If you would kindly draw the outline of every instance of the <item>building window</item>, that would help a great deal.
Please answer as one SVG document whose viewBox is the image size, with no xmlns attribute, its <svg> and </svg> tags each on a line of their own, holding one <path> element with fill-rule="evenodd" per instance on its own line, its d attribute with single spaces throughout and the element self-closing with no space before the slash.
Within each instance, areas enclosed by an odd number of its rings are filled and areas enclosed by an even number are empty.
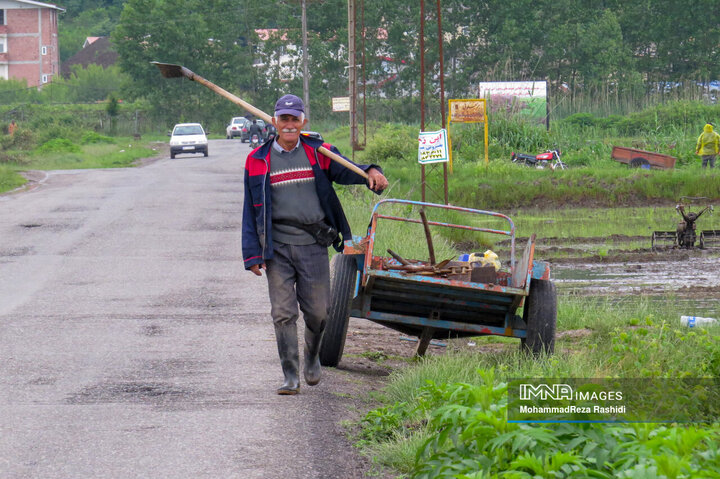
<svg viewBox="0 0 720 479">
<path fill-rule="evenodd" d="M 41 50 L 41 54 L 43 55 L 47 55 L 47 46 L 42 46 Z"/>
<path fill-rule="evenodd" d="M 0 38 L 0 53 L 6 53 L 5 40 L 4 38 Z"/>
<path fill-rule="evenodd" d="M 44 83 L 48 83 L 48 75 L 42 75 L 42 81 L 43 85 Z"/>
<path fill-rule="evenodd" d="M 5 11 L 4 9 L 0 9 L 0 25 L 5 25 Z"/>
</svg>

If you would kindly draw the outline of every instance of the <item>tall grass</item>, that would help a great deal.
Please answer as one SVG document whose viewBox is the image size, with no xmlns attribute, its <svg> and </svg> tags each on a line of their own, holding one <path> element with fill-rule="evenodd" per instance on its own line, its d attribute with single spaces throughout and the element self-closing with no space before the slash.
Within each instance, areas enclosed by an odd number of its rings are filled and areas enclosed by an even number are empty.
<svg viewBox="0 0 720 479">
<path fill-rule="evenodd" d="M 154 156 L 156 152 L 142 144 L 135 144 L 129 140 L 118 139 L 117 143 L 107 144 L 108 143 L 86 145 L 81 148 L 77 146 L 69 151 L 62 148 L 39 151 L 30 155 L 28 166 L 34 169 L 48 170 L 57 169 L 100 168 L 114 168 L 131 166 L 139 158 Z"/>
<path fill-rule="evenodd" d="M 12 190 L 21 186 L 25 184 L 26 182 L 25 178 L 18 174 L 16 170 L 12 167 L 7 165 L 0 165 L 0 193 Z"/>
<path fill-rule="evenodd" d="M 100 135 L 93 132 L 86 132 L 75 141 L 64 138 L 58 138 L 52 139 L 29 151 L 18 150 L 0 151 L 0 193 L 11 190 L 25 183 L 25 179 L 19 175 L 18 171 L 33 169 L 42 170 L 93 168 L 115 168 L 132 166 L 137 159 L 151 157 L 157 154 L 156 150 L 149 147 L 147 141 L 136 141 L 130 138 L 113 138 Z M 5 138 L 6 143 L 16 146 L 11 141 Z"/>
</svg>

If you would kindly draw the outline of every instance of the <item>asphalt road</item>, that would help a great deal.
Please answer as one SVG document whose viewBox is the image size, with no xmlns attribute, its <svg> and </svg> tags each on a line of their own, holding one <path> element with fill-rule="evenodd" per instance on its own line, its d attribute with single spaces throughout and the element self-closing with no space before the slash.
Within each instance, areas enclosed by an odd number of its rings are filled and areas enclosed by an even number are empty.
<svg viewBox="0 0 720 479">
<path fill-rule="evenodd" d="M 361 478 L 365 464 L 346 441 L 341 423 L 349 404 L 337 391 L 344 388 L 342 372 L 326 371 L 322 384 L 312 388 L 303 385 L 300 396 L 282 397 L 274 394 L 282 379 L 269 312 L 266 281 L 243 270 L 241 255 L 242 170 L 248 147 L 238 141 L 216 140 L 210 142 L 210 156 L 188 155 L 162 159 L 141 168 L 50 172 L 35 189 L 0 197 L 0 478 Z"/>
</svg>

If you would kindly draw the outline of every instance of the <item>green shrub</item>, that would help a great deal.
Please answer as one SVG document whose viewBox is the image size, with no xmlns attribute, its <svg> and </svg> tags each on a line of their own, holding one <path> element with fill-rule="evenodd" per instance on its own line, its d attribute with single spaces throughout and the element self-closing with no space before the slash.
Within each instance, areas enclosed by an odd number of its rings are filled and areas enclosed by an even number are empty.
<svg viewBox="0 0 720 479">
<path fill-rule="evenodd" d="M 0 149 L 7 150 L 31 150 L 35 145 L 35 137 L 31 130 L 22 128 L 24 129 L 18 129 L 13 136 L 0 136 Z"/>
<path fill-rule="evenodd" d="M 418 407 L 429 413 L 429 438 L 417 452 L 415 468 L 411 477 L 424 479 L 437 478 L 508 477 L 518 478 L 546 477 L 716 477 L 720 472 L 720 456 L 716 452 L 720 434 L 717 427 L 670 426 L 666 427 L 653 424 L 608 425 L 594 424 L 528 425 L 507 422 L 507 384 L 495 381 L 493 369 L 478 372 L 484 382 L 479 385 L 461 383 L 437 385 L 431 382 L 422 391 Z M 706 475 L 694 475 L 698 471 L 704 471 Z"/>
<path fill-rule="evenodd" d="M 369 142 L 363 155 L 364 161 L 376 163 L 381 165 L 391 162 L 404 161 L 417 158 L 417 140 L 419 131 L 417 126 L 403 126 L 395 124 L 386 124 L 376 131 Z"/>
<path fill-rule="evenodd" d="M 16 152 L 0 150 L 0 164 L 13 163 L 18 163 L 22 162 L 22 157 Z"/>
<path fill-rule="evenodd" d="M 564 121 L 572 125 L 582 127 L 596 126 L 600 122 L 593 114 L 589 113 L 578 113 L 568 116 Z"/>
<path fill-rule="evenodd" d="M 596 127 L 622 135 L 644 135 L 650 133 L 671 133 L 675 130 L 700 134 L 702 126 L 707 122 L 720 119 L 720 105 L 709 105 L 696 101 L 675 101 L 653 106 L 640 111 L 631 113 L 625 116 L 611 115 L 605 118 L 598 118 L 589 113 L 576 113 L 563 119 L 558 123 L 577 128 Z"/>
<path fill-rule="evenodd" d="M 92 144 L 103 143 L 112 144 L 116 141 L 112 138 L 107 136 L 101 135 L 95 132 L 89 131 L 84 134 L 80 140 L 80 144 L 83 145 Z"/>
<path fill-rule="evenodd" d="M 46 142 L 37 149 L 38 152 L 45 153 L 77 153 L 81 152 L 81 148 L 77 145 L 73 143 L 69 140 L 64 138 L 56 138 Z"/>
<path fill-rule="evenodd" d="M 71 125 L 66 125 L 55 123 L 51 123 L 35 129 L 37 140 L 38 143 L 42 145 L 53 139 L 68 139 L 71 141 L 78 141 L 82 130 L 75 126 Z"/>
</svg>

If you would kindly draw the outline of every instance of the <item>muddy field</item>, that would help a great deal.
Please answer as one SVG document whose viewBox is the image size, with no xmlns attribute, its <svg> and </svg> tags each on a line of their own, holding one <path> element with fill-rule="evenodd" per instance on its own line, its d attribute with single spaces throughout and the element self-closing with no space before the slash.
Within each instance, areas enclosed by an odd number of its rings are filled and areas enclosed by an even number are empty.
<svg viewBox="0 0 720 479">
<path fill-rule="evenodd" d="M 659 299 L 666 296 L 682 300 L 695 300 L 700 304 L 705 303 L 710 312 L 717 314 L 718 310 L 717 302 L 720 297 L 720 249 L 715 248 L 699 249 L 679 249 L 665 246 L 654 252 L 650 247 L 650 238 L 622 237 L 612 238 L 613 244 L 606 254 L 587 256 L 586 247 L 594 241 L 606 243 L 607 238 L 585 238 L 570 246 L 553 245 L 557 240 L 548 240 L 549 246 L 537 245 L 536 258 L 548 261 L 552 264 L 553 277 L 560 291 L 573 294 L 618 296 L 631 295 L 648 295 Z M 628 242 L 647 241 L 648 247 L 644 249 L 629 249 L 624 247 Z"/>
</svg>

